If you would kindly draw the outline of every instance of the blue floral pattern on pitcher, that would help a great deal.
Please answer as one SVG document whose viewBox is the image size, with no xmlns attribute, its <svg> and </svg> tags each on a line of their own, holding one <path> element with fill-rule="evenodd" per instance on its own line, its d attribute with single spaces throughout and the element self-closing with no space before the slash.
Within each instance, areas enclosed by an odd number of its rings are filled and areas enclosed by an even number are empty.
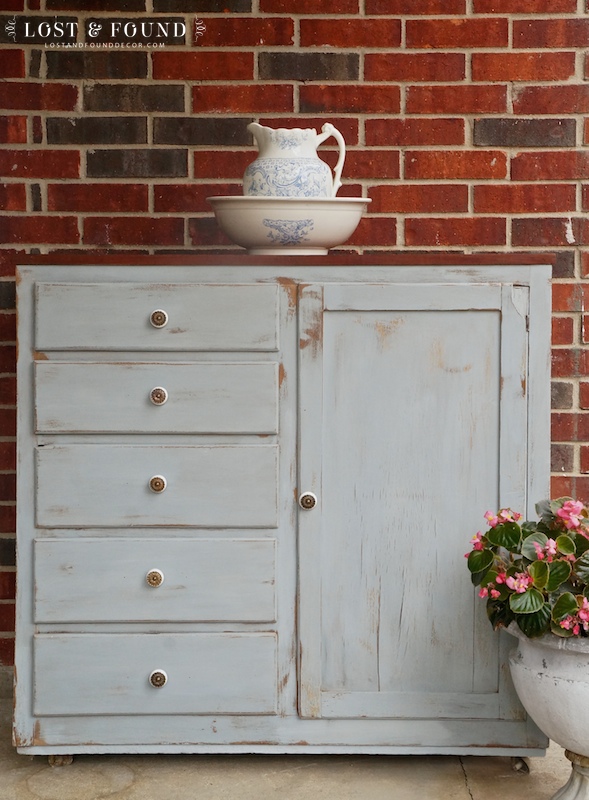
<svg viewBox="0 0 589 800">
<path fill-rule="evenodd" d="M 244 178 L 247 182 L 248 188 L 248 194 L 256 196 L 301 197 L 330 197 L 332 189 L 331 171 L 326 163 L 316 158 L 290 160 L 277 158 L 259 158 L 247 167 Z"/>
</svg>

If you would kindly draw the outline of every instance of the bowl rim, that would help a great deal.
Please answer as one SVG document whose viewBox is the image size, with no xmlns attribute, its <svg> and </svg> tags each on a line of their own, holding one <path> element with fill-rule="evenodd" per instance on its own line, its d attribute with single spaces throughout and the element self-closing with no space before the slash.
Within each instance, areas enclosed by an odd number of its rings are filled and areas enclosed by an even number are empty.
<svg viewBox="0 0 589 800">
<path fill-rule="evenodd" d="M 335 202 L 347 204 L 356 203 L 362 203 L 367 204 L 372 202 L 372 198 L 356 197 L 333 197 L 329 198 L 319 197 L 282 197 L 266 196 L 244 195 L 230 195 L 228 196 L 210 196 L 205 199 L 212 205 L 221 204 L 227 201 L 249 204 L 258 203 L 265 205 L 275 206 L 281 204 L 287 205 L 301 203 L 315 205 L 331 204 Z"/>
</svg>

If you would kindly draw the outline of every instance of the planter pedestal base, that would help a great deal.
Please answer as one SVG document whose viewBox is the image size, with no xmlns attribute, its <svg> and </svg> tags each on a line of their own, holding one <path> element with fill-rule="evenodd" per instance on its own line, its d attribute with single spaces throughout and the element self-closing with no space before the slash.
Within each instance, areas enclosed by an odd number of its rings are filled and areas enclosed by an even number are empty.
<svg viewBox="0 0 589 800">
<path fill-rule="evenodd" d="M 565 755 L 572 763 L 572 771 L 568 782 L 560 789 L 556 793 L 551 800 L 589 800 L 589 757 L 581 756 L 566 749 Z"/>
</svg>

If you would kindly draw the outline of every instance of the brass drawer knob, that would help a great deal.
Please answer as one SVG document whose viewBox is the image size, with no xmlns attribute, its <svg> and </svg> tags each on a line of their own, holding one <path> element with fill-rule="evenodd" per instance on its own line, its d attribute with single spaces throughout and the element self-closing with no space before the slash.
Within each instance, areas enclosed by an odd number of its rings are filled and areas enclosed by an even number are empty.
<svg viewBox="0 0 589 800">
<path fill-rule="evenodd" d="M 156 309 L 151 313 L 150 317 L 150 321 L 153 327 L 160 328 L 164 327 L 168 322 L 168 316 L 167 312 L 161 309 Z"/>
<path fill-rule="evenodd" d="M 156 688 L 161 688 L 167 683 L 168 677 L 164 670 L 159 669 L 151 672 L 149 677 L 149 681 L 152 686 Z"/>
<path fill-rule="evenodd" d="M 300 495 L 299 504 L 302 509 L 309 510 L 314 508 L 317 503 L 317 498 L 315 494 L 311 492 L 306 492 Z"/>
<path fill-rule="evenodd" d="M 150 398 L 151 402 L 155 405 L 163 405 L 168 399 L 168 393 L 166 389 L 162 387 L 156 387 L 151 390 L 150 394 Z"/>
<path fill-rule="evenodd" d="M 158 569 L 151 569 L 146 575 L 146 581 L 148 585 L 155 588 L 161 586 L 164 581 L 164 575 L 162 571 Z"/>
<path fill-rule="evenodd" d="M 153 492 L 158 493 L 163 492 L 166 488 L 167 482 L 164 476 L 159 475 L 155 475 L 150 479 L 149 483 L 149 487 Z"/>
</svg>

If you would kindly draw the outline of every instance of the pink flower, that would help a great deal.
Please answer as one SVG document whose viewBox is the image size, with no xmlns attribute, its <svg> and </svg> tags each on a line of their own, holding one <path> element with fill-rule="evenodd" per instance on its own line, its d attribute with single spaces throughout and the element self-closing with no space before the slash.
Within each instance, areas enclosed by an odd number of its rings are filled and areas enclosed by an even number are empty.
<svg viewBox="0 0 589 800">
<path fill-rule="evenodd" d="M 583 508 L 583 504 L 579 501 L 567 500 L 557 512 L 557 516 L 563 520 L 567 529 L 569 530 L 578 528 L 582 525 L 579 516 Z"/>
<path fill-rule="evenodd" d="M 501 509 L 496 516 L 491 511 L 487 511 L 484 516 L 487 520 L 489 525 L 493 528 L 500 524 L 503 524 L 509 522 L 516 522 L 523 516 L 517 512 L 514 512 L 510 509 Z"/>
<path fill-rule="evenodd" d="M 557 553 L 557 547 L 555 539 L 548 539 L 546 544 L 543 548 L 538 542 L 532 542 L 536 552 L 538 560 L 542 560 L 546 559 L 547 563 L 551 563 L 554 559 L 554 557 Z"/>
<path fill-rule="evenodd" d="M 585 623 L 589 623 L 589 601 L 584 596 L 582 603 L 582 607 L 578 612 L 578 616 L 581 621 Z M 587 628 L 584 629 L 587 630 Z"/>
<path fill-rule="evenodd" d="M 560 627 L 566 630 L 570 630 L 571 627 L 573 622 L 573 618 L 569 615 L 563 619 L 559 622 Z"/>
<path fill-rule="evenodd" d="M 485 519 L 487 519 L 489 526 L 493 528 L 498 524 L 499 524 L 499 517 L 495 515 L 490 511 L 487 511 L 484 515 Z"/>
<path fill-rule="evenodd" d="M 501 592 L 495 589 L 491 589 L 490 592 L 491 596 L 493 599 L 497 599 L 500 596 Z"/>
<path fill-rule="evenodd" d="M 480 598 L 484 598 L 488 596 L 488 590 L 486 587 L 482 587 L 479 591 L 479 593 L 478 594 Z"/>
<path fill-rule="evenodd" d="M 480 551 L 484 549 L 484 545 L 482 541 L 482 534 L 479 530 L 470 540 L 473 546 L 473 550 Z"/>
<path fill-rule="evenodd" d="M 507 576 L 505 572 L 499 572 L 495 580 L 496 584 L 504 584 L 506 581 Z"/>
<path fill-rule="evenodd" d="M 535 549 L 538 560 L 543 560 L 545 556 L 544 550 L 542 546 L 538 543 L 537 542 L 533 542 L 534 549 Z"/>
<path fill-rule="evenodd" d="M 517 593 L 524 593 L 533 582 L 531 576 L 526 573 L 517 573 L 513 576 L 511 576 L 506 579 L 506 583 L 508 587 Z"/>
</svg>

